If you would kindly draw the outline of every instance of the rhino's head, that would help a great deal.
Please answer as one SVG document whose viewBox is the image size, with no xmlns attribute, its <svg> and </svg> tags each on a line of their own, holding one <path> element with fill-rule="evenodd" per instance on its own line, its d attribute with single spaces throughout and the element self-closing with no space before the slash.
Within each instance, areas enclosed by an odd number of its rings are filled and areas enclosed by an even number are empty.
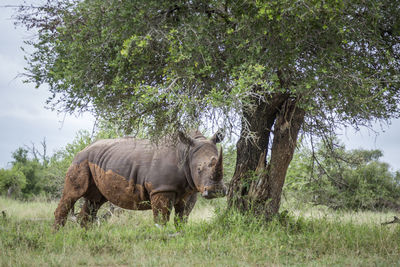
<svg viewBox="0 0 400 267">
<path fill-rule="evenodd" d="M 203 197 L 209 199 L 225 196 L 227 191 L 226 187 L 223 182 L 223 164 L 222 147 L 219 153 L 216 144 L 222 141 L 224 135 L 219 131 L 210 139 L 205 138 L 200 132 L 196 132 L 194 135 L 190 136 L 184 134 L 180 134 L 180 138 L 183 143 L 190 146 L 188 155 L 190 172 L 194 184 Z"/>
</svg>

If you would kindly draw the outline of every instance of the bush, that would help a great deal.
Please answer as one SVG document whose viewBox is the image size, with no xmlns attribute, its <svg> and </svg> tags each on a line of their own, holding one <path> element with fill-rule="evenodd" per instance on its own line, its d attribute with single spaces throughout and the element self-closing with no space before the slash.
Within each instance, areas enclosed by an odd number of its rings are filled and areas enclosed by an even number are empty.
<svg viewBox="0 0 400 267">
<path fill-rule="evenodd" d="M 21 190 L 25 188 L 26 182 L 26 178 L 23 172 L 17 168 L 13 168 L 11 169 L 0 169 L 0 192 L 7 192 L 7 196 L 9 197 L 14 196 L 18 196 L 21 194 Z"/>
<path fill-rule="evenodd" d="M 314 153 L 307 148 L 303 148 L 297 152 L 289 168 L 285 188 L 285 192 L 294 192 L 304 200 L 316 204 L 321 204 L 336 209 L 371 210 L 378 210 L 387 209 L 400 210 L 400 172 L 394 173 L 390 171 L 389 165 L 378 160 L 382 156 L 382 152 L 378 150 L 364 150 L 360 149 L 347 151 L 343 145 L 339 146 L 333 146 L 335 149 L 328 149 L 328 147 L 320 144 Z"/>
</svg>

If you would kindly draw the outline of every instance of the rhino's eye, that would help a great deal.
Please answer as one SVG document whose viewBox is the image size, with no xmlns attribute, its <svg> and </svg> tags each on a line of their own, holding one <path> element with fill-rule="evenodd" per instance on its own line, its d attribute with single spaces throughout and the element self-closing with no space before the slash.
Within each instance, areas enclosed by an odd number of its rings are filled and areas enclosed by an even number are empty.
<svg viewBox="0 0 400 267">
<path fill-rule="evenodd" d="M 212 156 L 211 161 L 208 165 L 210 167 L 212 167 L 216 165 L 217 163 L 217 158 L 213 157 Z"/>
<path fill-rule="evenodd" d="M 199 164 L 198 168 L 197 166 L 198 173 L 201 173 L 203 169 L 203 168 L 202 164 Z"/>
</svg>

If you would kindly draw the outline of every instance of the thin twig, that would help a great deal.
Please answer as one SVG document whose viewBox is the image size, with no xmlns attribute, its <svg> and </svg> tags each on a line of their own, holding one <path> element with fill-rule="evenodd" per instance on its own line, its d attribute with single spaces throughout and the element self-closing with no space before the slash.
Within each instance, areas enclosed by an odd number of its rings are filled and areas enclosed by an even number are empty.
<svg viewBox="0 0 400 267">
<path fill-rule="evenodd" d="M 391 221 L 386 222 L 382 223 L 381 224 L 381 225 L 385 225 L 397 223 L 400 223 L 400 219 L 396 216 L 393 217 L 395 218 Z"/>
</svg>

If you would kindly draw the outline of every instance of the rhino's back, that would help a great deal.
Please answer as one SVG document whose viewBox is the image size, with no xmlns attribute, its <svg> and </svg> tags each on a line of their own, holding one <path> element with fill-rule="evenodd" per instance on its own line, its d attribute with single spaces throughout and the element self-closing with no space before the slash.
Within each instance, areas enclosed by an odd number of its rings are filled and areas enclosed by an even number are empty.
<svg viewBox="0 0 400 267">
<path fill-rule="evenodd" d="M 178 198 L 185 194 L 188 184 L 183 170 L 178 166 L 177 155 L 174 146 L 162 145 L 157 146 L 146 140 L 130 138 L 122 138 L 118 139 L 106 139 L 97 141 L 77 154 L 72 164 L 80 164 L 87 161 L 94 181 L 97 187 L 104 196 L 110 201 L 118 206 L 129 209 L 147 209 L 151 207 L 147 204 L 151 195 L 160 192 L 176 192 Z"/>
<path fill-rule="evenodd" d="M 136 180 L 139 172 L 146 172 L 150 167 L 156 149 L 154 145 L 147 140 L 136 139 L 132 138 L 121 138 L 117 139 L 105 139 L 99 140 L 90 145 L 76 155 L 72 164 L 79 164 L 85 160 L 106 172 L 111 170 L 113 172 L 123 177 L 129 181 L 132 179 Z M 134 181 L 135 185 L 138 181 Z"/>
</svg>

